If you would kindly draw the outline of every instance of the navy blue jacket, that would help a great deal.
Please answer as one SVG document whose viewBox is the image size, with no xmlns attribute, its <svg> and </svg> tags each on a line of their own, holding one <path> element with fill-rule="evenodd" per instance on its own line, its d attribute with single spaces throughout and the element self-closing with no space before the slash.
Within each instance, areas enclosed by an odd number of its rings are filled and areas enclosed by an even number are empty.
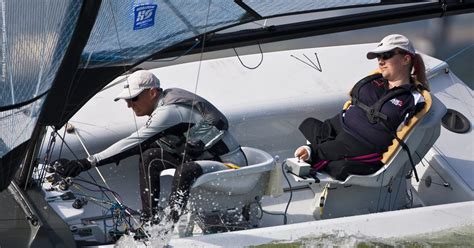
<svg viewBox="0 0 474 248">
<path fill-rule="evenodd" d="M 372 124 L 368 121 L 366 113 L 360 106 L 351 105 L 342 116 L 343 126 L 349 133 L 354 134 L 357 138 L 378 148 L 384 152 L 392 142 L 393 136 L 379 123 Z M 411 91 L 386 101 L 382 106 L 381 112 L 388 116 L 386 123 L 391 132 L 395 132 L 399 126 L 406 119 L 408 115 L 414 113 L 424 105 L 424 98 L 414 87 L 412 83 L 401 85 Z M 367 83 L 360 88 L 358 96 L 360 101 L 366 105 L 371 106 L 377 102 L 380 98 L 396 88 L 388 89 L 388 81 L 382 78 L 379 78 Z"/>
</svg>

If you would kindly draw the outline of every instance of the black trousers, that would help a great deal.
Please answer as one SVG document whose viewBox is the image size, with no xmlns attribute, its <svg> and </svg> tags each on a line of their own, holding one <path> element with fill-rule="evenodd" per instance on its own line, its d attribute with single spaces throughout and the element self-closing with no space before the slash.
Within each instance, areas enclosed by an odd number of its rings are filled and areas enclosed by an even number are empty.
<svg viewBox="0 0 474 248">
<path fill-rule="evenodd" d="M 330 161 L 324 169 L 329 174 L 333 177 L 339 180 L 345 180 L 351 174 L 366 175 L 374 173 L 384 165 L 380 162 L 374 163 L 368 163 L 345 160 L 348 158 L 360 156 L 378 152 L 378 150 L 358 140 L 342 128 L 340 114 L 328 119 L 323 122 L 314 118 L 307 118 L 300 124 L 299 129 L 305 137 L 311 144 L 311 155 L 310 162 L 314 164 L 322 160 L 328 160 Z"/>
<path fill-rule="evenodd" d="M 160 197 L 160 175 L 163 170 L 174 168 L 176 169 L 172 184 L 171 194 L 169 200 L 169 204 L 171 211 L 169 218 L 174 222 L 177 222 L 185 207 L 189 196 L 189 190 L 194 180 L 203 174 L 202 168 L 196 162 L 190 162 L 182 163 L 181 159 L 167 152 L 160 148 L 151 148 L 144 151 L 139 167 L 140 185 L 141 198 L 143 211 L 146 215 L 151 216 L 156 214 L 158 202 Z"/>
</svg>

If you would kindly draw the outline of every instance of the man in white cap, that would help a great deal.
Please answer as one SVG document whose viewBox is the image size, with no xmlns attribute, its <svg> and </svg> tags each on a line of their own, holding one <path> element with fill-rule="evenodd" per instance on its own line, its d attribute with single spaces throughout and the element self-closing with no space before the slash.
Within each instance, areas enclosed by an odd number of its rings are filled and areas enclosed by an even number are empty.
<svg viewBox="0 0 474 248">
<path fill-rule="evenodd" d="M 68 161 L 60 159 L 55 171 L 65 177 L 74 177 L 94 166 L 99 166 L 119 161 L 127 157 L 137 154 L 141 155 L 139 164 L 141 197 L 144 216 L 150 217 L 155 214 L 160 192 L 160 172 L 166 169 L 176 168 L 172 186 L 172 192 L 169 200 L 171 209 L 169 220 L 176 223 L 183 211 L 189 195 L 189 189 L 195 179 L 202 174 L 218 170 L 229 169 L 222 163 L 229 163 L 240 166 L 246 166 L 247 162 L 239 144 L 228 131 L 228 122 L 225 116 L 214 106 L 206 100 L 190 92 L 176 88 L 161 90 L 159 79 L 149 71 L 139 70 L 129 75 L 124 89 L 114 100 L 124 99 L 128 107 L 133 109 L 137 116 L 150 116 L 145 125 L 136 132 L 112 145 L 103 151 L 84 159 Z"/>
<path fill-rule="evenodd" d="M 128 83 L 124 87 L 123 91 L 113 100 L 116 101 L 123 99 L 127 102 L 127 106 L 133 110 L 137 116 L 142 116 L 146 115 L 150 116 L 154 110 L 160 90 L 160 82 L 158 78 L 153 74 L 145 70 L 139 70 L 129 75 L 127 79 Z"/>
</svg>

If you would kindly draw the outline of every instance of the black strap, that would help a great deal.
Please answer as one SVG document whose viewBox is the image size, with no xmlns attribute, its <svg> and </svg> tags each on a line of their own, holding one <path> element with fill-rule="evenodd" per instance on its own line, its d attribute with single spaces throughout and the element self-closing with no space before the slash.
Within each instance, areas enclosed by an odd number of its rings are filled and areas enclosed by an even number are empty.
<svg viewBox="0 0 474 248">
<path fill-rule="evenodd" d="M 387 116 L 379 111 L 376 112 L 373 107 L 375 106 L 369 106 L 365 104 L 359 100 L 359 92 L 360 90 L 365 84 L 370 83 L 375 80 L 382 79 L 382 74 L 378 73 L 367 76 L 356 83 L 352 89 L 350 94 L 351 96 L 351 104 L 355 106 L 357 106 L 364 110 L 367 114 L 368 119 L 371 124 L 373 124 L 377 123 L 378 119 L 382 119 L 386 120 Z"/>
<path fill-rule="evenodd" d="M 357 101 L 359 93 L 361 87 L 365 85 L 365 84 L 373 81 L 382 78 L 382 74 L 381 73 L 377 73 L 368 76 L 360 80 L 356 83 L 352 89 L 350 94 L 353 99 L 355 98 Z"/>
<path fill-rule="evenodd" d="M 402 87 L 398 87 L 391 90 L 385 95 L 380 98 L 376 103 L 371 106 L 369 106 L 359 100 L 359 92 L 361 87 L 367 83 L 369 83 L 377 79 L 381 78 L 381 74 L 374 74 L 359 81 L 354 87 L 351 94 L 352 98 L 351 100 L 351 104 L 359 107 L 365 111 L 368 119 L 371 124 L 375 124 L 379 122 L 379 120 L 383 120 L 387 121 L 388 117 L 384 114 L 381 111 L 382 106 L 388 101 L 398 96 L 406 93 L 410 93 L 410 90 Z"/>
<path fill-rule="evenodd" d="M 353 105 L 357 106 L 363 109 L 366 113 L 369 123 L 374 124 L 378 123 L 380 119 L 385 120 L 385 122 L 388 118 L 387 115 L 383 114 L 378 108 L 379 107 L 377 103 L 370 107 L 358 100 L 356 100 L 354 104 L 353 102 Z"/>
<path fill-rule="evenodd" d="M 417 183 L 419 180 L 418 175 L 409 148 L 404 141 L 397 136 L 395 131 L 390 130 L 386 123 L 388 117 L 384 114 L 380 112 L 382 107 L 385 102 L 398 96 L 407 93 L 411 93 L 410 90 L 402 87 L 398 87 L 391 90 L 374 104 L 372 106 L 368 106 L 359 100 L 359 94 L 360 88 L 366 84 L 378 79 L 382 78 L 382 74 L 378 73 L 366 77 L 359 81 L 353 88 L 351 92 L 352 102 L 351 104 L 359 107 L 365 111 L 368 119 L 371 124 L 380 123 L 393 138 L 397 140 L 402 147 L 408 154 L 409 159 L 412 166 L 412 171 L 406 176 L 411 176 L 411 172 L 415 172 L 415 176 Z"/>
<path fill-rule="evenodd" d="M 415 176 L 417 182 L 419 182 L 419 178 L 415 167 L 415 164 L 411 155 L 410 149 L 409 148 L 404 141 L 399 138 L 394 131 L 391 131 L 386 124 L 385 121 L 380 121 L 380 123 L 387 131 L 388 132 L 397 140 L 402 147 L 407 153 L 409 158 L 410 164 L 411 162 L 412 169 L 410 172 L 407 176 L 407 178 L 411 177 L 411 173 L 414 172 Z"/>
<path fill-rule="evenodd" d="M 392 99 L 400 95 L 407 93 L 411 94 L 411 92 L 409 89 L 401 87 L 397 87 L 390 90 L 389 90 L 388 94 L 386 94 L 381 98 L 372 106 L 375 110 L 376 112 L 380 112 L 381 108 L 382 108 L 383 104 Z"/>
<path fill-rule="evenodd" d="M 215 144 L 211 147 L 206 150 L 213 155 L 219 162 L 220 160 L 220 156 L 226 154 L 230 152 L 229 148 L 228 147 L 222 139 Z"/>
</svg>

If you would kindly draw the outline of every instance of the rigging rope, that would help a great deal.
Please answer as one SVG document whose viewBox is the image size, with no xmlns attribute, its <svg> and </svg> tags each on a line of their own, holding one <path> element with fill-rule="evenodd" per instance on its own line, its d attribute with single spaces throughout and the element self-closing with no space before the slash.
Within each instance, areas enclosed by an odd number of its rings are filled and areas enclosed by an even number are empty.
<svg viewBox="0 0 474 248">
<path fill-rule="evenodd" d="M 444 60 L 439 64 L 428 71 L 427 72 L 435 71 L 440 67 L 445 64 L 449 61 L 455 58 L 461 54 L 474 47 L 474 43 L 469 45 L 468 45 L 465 47 L 457 51 L 457 52 L 446 59 Z"/>
<path fill-rule="evenodd" d="M 112 3 L 112 1 L 109 1 L 109 6 L 111 10 L 113 21 L 113 25 L 115 29 L 115 32 L 117 40 L 119 47 L 120 50 L 122 50 L 122 46 L 117 25 L 117 22 L 115 17 L 113 8 Z M 139 166 L 143 166 L 142 167 L 145 172 L 145 168 L 143 156 L 143 150 L 140 141 L 138 141 L 139 154 L 140 158 L 139 162 Z M 134 113 L 133 114 L 133 110 L 131 110 L 133 119 L 134 119 L 135 129 L 137 136 L 138 140 L 140 140 L 139 131 L 137 120 Z M 136 224 L 140 222 L 135 218 L 127 211 L 128 214 L 132 217 Z M 125 65 L 123 65 L 123 72 L 125 73 L 127 70 Z M 147 238 L 150 238 L 148 234 L 143 230 L 143 232 Z M 128 76 L 126 79 L 128 85 Z M 130 91 L 130 87 L 129 90 L 129 94 L 131 95 Z"/>
<path fill-rule="evenodd" d="M 90 184 L 95 186 L 102 190 L 100 191 L 103 192 L 104 192 L 104 190 L 111 193 L 117 201 L 117 202 L 121 204 L 121 199 L 120 195 L 116 192 L 107 187 L 105 187 L 99 184 L 92 182 L 79 178 L 74 178 L 73 181 L 78 181 Z M 85 188 L 89 190 L 91 189 Z M 109 199 L 110 201 L 110 198 Z"/>
<path fill-rule="evenodd" d="M 204 51 L 207 32 L 207 28 L 209 16 L 210 14 L 211 0 L 209 0 L 208 3 L 208 9 L 206 17 L 205 27 L 204 31 L 202 35 L 202 43 L 201 48 L 200 57 L 198 65 L 198 69 L 196 79 L 194 91 L 193 93 L 196 95 L 199 82 L 202 63 Z M 184 150 L 181 165 L 184 164 L 186 153 L 189 137 L 189 132 L 186 132 L 186 141 L 184 145 Z M 188 125 L 188 130 L 190 129 L 191 125 L 191 121 L 192 115 L 189 116 Z M 191 112 L 193 112 L 194 108 L 194 104 L 192 104 L 191 107 Z M 181 174 L 182 170 L 182 166 L 179 166 L 179 170 L 180 168 L 179 174 Z"/>
<path fill-rule="evenodd" d="M 53 131 L 50 135 L 50 139 L 49 139 L 45 154 L 45 156 L 43 160 L 43 165 L 44 165 L 39 177 L 39 182 L 43 182 L 44 180 L 46 169 L 45 169 L 47 164 L 48 165 L 51 161 L 52 152 L 53 152 L 56 141 L 56 133 L 54 132 Z M 42 146 L 44 142 L 43 141 L 41 146 Z"/>
<path fill-rule="evenodd" d="M 257 68 L 262 64 L 264 56 L 263 55 L 263 51 L 262 51 L 260 43 L 257 43 L 258 45 L 261 56 L 261 58 L 258 64 L 254 67 L 250 67 L 244 64 L 237 52 L 235 48 L 233 46 L 233 49 L 238 59 L 242 66 L 248 69 L 252 70 Z"/>
<path fill-rule="evenodd" d="M 62 141 L 61 149 L 63 148 L 63 145 L 65 145 L 71 153 L 72 155 L 75 159 L 79 159 L 78 157 L 72 149 L 67 143 L 64 138 L 66 137 L 64 137 L 62 137 L 57 131 L 57 129 L 54 129 L 54 131 L 57 135 Z M 93 176 L 91 175 L 89 171 L 86 171 L 86 172 L 91 179 L 97 184 L 97 182 Z M 102 191 L 102 193 L 108 197 L 109 196 Z M 66 132 L 65 131 L 64 136 L 65 136 Z M 60 152 L 61 153 L 63 151 L 60 151 Z M 110 198 L 109 199 L 110 201 Z"/>
<path fill-rule="evenodd" d="M 30 176 L 31 178 L 36 171 L 37 175 L 37 178 L 33 178 L 37 180 L 36 183 L 39 187 L 43 185 L 46 174 L 46 169 L 52 154 L 53 149 L 55 141 L 55 138 L 52 137 L 56 135 L 53 133 L 51 133 L 50 136 L 47 146 L 46 150 L 45 155 L 42 162 L 44 166 L 40 169 L 37 167 L 29 167 L 30 170 L 33 170 L 33 173 L 27 173 L 27 177 L 25 181 L 26 182 L 28 183 L 25 184 L 23 189 L 26 190 L 28 185 L 30 181 Z M 40 146 L 38 151 L 42 151 L 46 141 L 46 135 L 42 135 Z"/>
<path fill-rule="evenodd" d="M 454 190 L 449 182 L 445 179 L 444 178 L 441 173 L 440 173 L 432 166 L 429 167 L 438 175 L 438 176 L 443 182 L 444 183 L 439 183 L 431 181 L 430 183 L 436 185 L 451 188 L 449 189 Z M 424 156 L 421 160 L 420 158 L 420 162 L 425 166 L 425 161 L 429 166 L 430 164 L 429 162 Z M 442 153 L 437 146 L 433 145 L 433 149 L 435 149 L 438 154 L 442 154 Z M 449 161 L 444 158 L 446 157 L 442 156 L 439 156 L 440 159 L 444 159 L 445 161 L 445 163 L 449 164 Z M 426 183 L 426 179 L 420 179 L 421 181 L 425 181 Z M 420 155 L 416 153 L 418 156 L 419 158 L 420 156 Z"/>
<path fill-rule="evenodd" d="M 196 39 L 194 44 L 188 49 L 186 51 L 179 55 L 174 58 L 170 59 L 168 59 L 154 60 L 157 62 L 171 62 L 176 60 L 187 54 L 193 49 L 200 43 L 200 40 L 198 39 Z"/>
<path fill-rule="evenodd" d="M 77 129 L 74 129 L 74 134 L 75 132 L 76 136 L 83 147 L 89 158 L 91 155 L 88 150 L 84 143 L 82 138 L 81 137 Z M 97 166 L 94 167 L 98 174 L 99 175 L 106 186 L 107 188 L 111 188 L 110 187 L 107 183 L 104 177 Z M 116 201 L 121 204 L 121 200 L 120 202 L 115 195 L 113 195 Z"/>
</svg>

